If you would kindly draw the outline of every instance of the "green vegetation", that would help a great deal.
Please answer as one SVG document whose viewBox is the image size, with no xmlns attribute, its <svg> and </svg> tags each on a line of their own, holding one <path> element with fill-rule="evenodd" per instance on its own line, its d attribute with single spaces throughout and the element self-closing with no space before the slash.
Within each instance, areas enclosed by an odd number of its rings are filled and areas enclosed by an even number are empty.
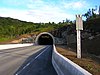
<svg viewBox="0 0 100 75">
<path fill-rule="evenodd" d="M 84 14 L 82 15 L 87 18 L 85 19 L 87 20 L 91 20 L 92 19 L 99 18 L 100 16 L 100 9 L 100 5 L 99 8 L 97 8 L 97 5 L 94 10 L 94 8 L 90 9 Z M 97 11 L 98 11 L 98 15 L 97 12 Z M 99 9 L 99 10 L 98 10 L 96 9 Z"/>
<path fill-rule="evenodd" d="M 16 19 L 8 18 L 10 17 L 4 18 L 5 17 L 0 17 L 0 41 L 5 41 L 10 39 L 15 38 L 23 34 L 27 34 L 34 33 L 38 32 L 38 33 L 46 31 L 51 31 L 58 28 L 63 27 L 65 25 L 71 24 L 71 22 L 69 20 L 65 22 L 62 23 L 60 22 L 57 24 L 53 22 L 52 23 L 48 22 L 50 23 L 36 23 L 21 21 Z"/>
<path fill-rule="evenodd" d="M 0 43 L 1 42 L 7 41 L 12 39 L 11 38 L 5 37 L 1 37 L 0 39 Z"/>
<path fill-rule="evenodd" d="M 86 21 L 84 23 L 84 29 L 89 31 L 93 33 L 94 35 L 96 32 L 100 32 L 100 7 L 99 5 L 99 10 L 97 10 L 97 5 L 95 9 L 93 8 L 88 10 L 83 16 L 86 17 Z M 94 12 L 98 11 L 98 14 Z"/>
</svg>

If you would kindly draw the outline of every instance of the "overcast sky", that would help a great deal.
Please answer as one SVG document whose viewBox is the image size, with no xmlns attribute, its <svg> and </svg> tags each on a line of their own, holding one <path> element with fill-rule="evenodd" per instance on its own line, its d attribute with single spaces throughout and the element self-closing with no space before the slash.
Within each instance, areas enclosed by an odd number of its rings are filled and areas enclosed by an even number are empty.
<svg viewBox="0 0 100 75">
<path fill-rule="evenodd" d="M 29 21 L 37 23 L 44 22 L 62 22 L 62 20 L 66 19 L 66 18 L 71 20 L 75 20 L 75 15 L 78 14 L 83 14 L 88 11 L 89 8 L 95 8 L 96 4 L 98 7 L 100 3 L 100 0 L 0 0 L 0 16 L 3 17 L 8 17 L 15 18 L 20 20 Z"/>
</svg>

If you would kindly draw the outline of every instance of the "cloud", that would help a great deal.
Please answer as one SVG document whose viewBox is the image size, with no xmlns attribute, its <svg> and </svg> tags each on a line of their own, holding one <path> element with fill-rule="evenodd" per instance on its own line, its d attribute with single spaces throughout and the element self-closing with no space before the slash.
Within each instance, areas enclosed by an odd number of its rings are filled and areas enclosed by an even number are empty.
<svg viewBox="0 0 100 75">
<path fill-rule="evenodd" d="M 31 20 L 32 18 L 27 15 L 28 13 L 28 11 L 26 10 L 20 10 L 16 9 L 4 8 L 0 8 L 0 16 L 5 17 L 9 17 L 21 20 L 26 21 L 33 21 Z"/>
<path fill-rule="evenodd" d="M 29 13 L 30 16 L 37 17 L 37 19 L 36 17 L 37 21 L 44 22 L 54 22 L 52 21 L 57 22 L 63 21 L 62 20 L 67 18 L 72 19 L 73 17 L 74 16 L 70 14 L 66 14 L 62 12 L 63 13 L 61 13 L 56 10 L 57 11 L 53 10 L 51 11 L 47 11 L 35 10 L 30 10 Z"/>
<path fill-rule="evenodd" d="M 50 12 L 46 12 L 39 10 L 29 10 L 31 11 L 25 10 L 12 9 L 4 8 L 0 8 L 1 9 L 0 12 L 0 16 L 5 17 L 9 17 L 21 20 L 26 21 L 35 22 L 36 23 L 43 22 L 47 23 L 45 22 L 57 22 L 55 23 L 59 22 L 64 19 L 64 18 L 69 16 L 69 15 L 57 13 L 55 11 L 54 13 Z M 58 15 L 59 15 L 59 16 L 58 17 Z"/>
<path fill-rule="evenodd" d="M 63 2 L 64 7 L 68 9 L 81 10 L 79 9 L 86 8 L 88 5 L 85 0 L 77 0 L 79 1 L 74 0 L 73 1 L 67 2 Z"/>
<path fill-rule="evenodd" d="M 64 12 L 66 11 L 62 9 L 61 10 L 60 6 L 54 4 L 49 2 L 46 2 L 42 0 L 38 0 L 34 2 L 34 0 L 31 0 L 31 2 L 32 3 L 28 4 L 29 9 L 30 7 L 29 14 L 30 16 L 37 17 L 39 21 L 40 20 L 42 22 L 50 22 L 48 21 L 54 22 L 52 21 L 57 22 L 59 22 L 63 20 L 64 19 L 68 18 L 69 19 L 73 19 L 73 17 L 74 15 Z"/>
<path fill-rule="evenodd" d="M 66 19 L 74 20 L 75 18 L 75 14 L 69 13 L 69 11 L 73 9 L 70 8 L 76 9 L 80 9 L 84 7 L 85 3 L 85 1 L 78 1 L 74 2 L 76 1 L 71 1 L 70 3 L 70 1 L 66 3 L 66 0 L 57 0 L 59 1 L 57 5 L 56 1 L 54 2 L 53 2 L 50 0 L 47 1 L 43 0 L 26 0 L 22 2 L 21 1 L 20 6 L 22 3 L 23 7 L 24 5 L 27 6 L 28 9 L 22 9 L 24 10 L 13 8 L 14 7 L 10 8 L 0 8 L 0 16 L 9 17 L 10 17 L 26 21 L 36 22 L 40 23 L 38 22 L 46 22 L 44 23 L 49 22 L 56 22 L 56 23 L 60 22 L 65 19 L 68 18 Z M 19 2 L 16 3 L 19 5 Z"/>
</svg>

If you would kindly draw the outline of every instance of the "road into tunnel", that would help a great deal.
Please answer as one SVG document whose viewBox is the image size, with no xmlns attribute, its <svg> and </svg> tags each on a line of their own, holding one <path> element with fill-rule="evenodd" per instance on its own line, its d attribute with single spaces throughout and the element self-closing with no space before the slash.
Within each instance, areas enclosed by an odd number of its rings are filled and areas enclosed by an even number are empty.
<svg viewBox="0 0 100 75">
<path fill-rule="evenodd" d="M 54 43 L 54 39 L 53 35 L 47 32 L 42 32 L 44 33 L 41 33 L 37 36 L 36 41 L 37 44 L 40 45 L 53 45 Z"/>
</svg>

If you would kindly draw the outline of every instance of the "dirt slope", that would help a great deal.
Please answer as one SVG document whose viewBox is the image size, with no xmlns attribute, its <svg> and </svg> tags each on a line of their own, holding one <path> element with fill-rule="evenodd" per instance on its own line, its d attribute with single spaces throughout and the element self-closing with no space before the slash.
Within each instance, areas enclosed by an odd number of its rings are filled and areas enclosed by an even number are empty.
<svg viewBox="0 0 100 75">
<path fill-rule="evenodd" d="M 62 45 L 58 45 L 60 46 L 56 46 L 58 52 L 64 56 L 68 58 L 82 67 L 94 75 L 100 75 L 100 62 L 98 62 L 92 59 L 90 55 L 82 54 L 82 59 L 80 59 L 76 58 L 76 52 L 72 51 L 73 50 L 69 48 L 65 45 L 66 46 Z"/>
</svg>

